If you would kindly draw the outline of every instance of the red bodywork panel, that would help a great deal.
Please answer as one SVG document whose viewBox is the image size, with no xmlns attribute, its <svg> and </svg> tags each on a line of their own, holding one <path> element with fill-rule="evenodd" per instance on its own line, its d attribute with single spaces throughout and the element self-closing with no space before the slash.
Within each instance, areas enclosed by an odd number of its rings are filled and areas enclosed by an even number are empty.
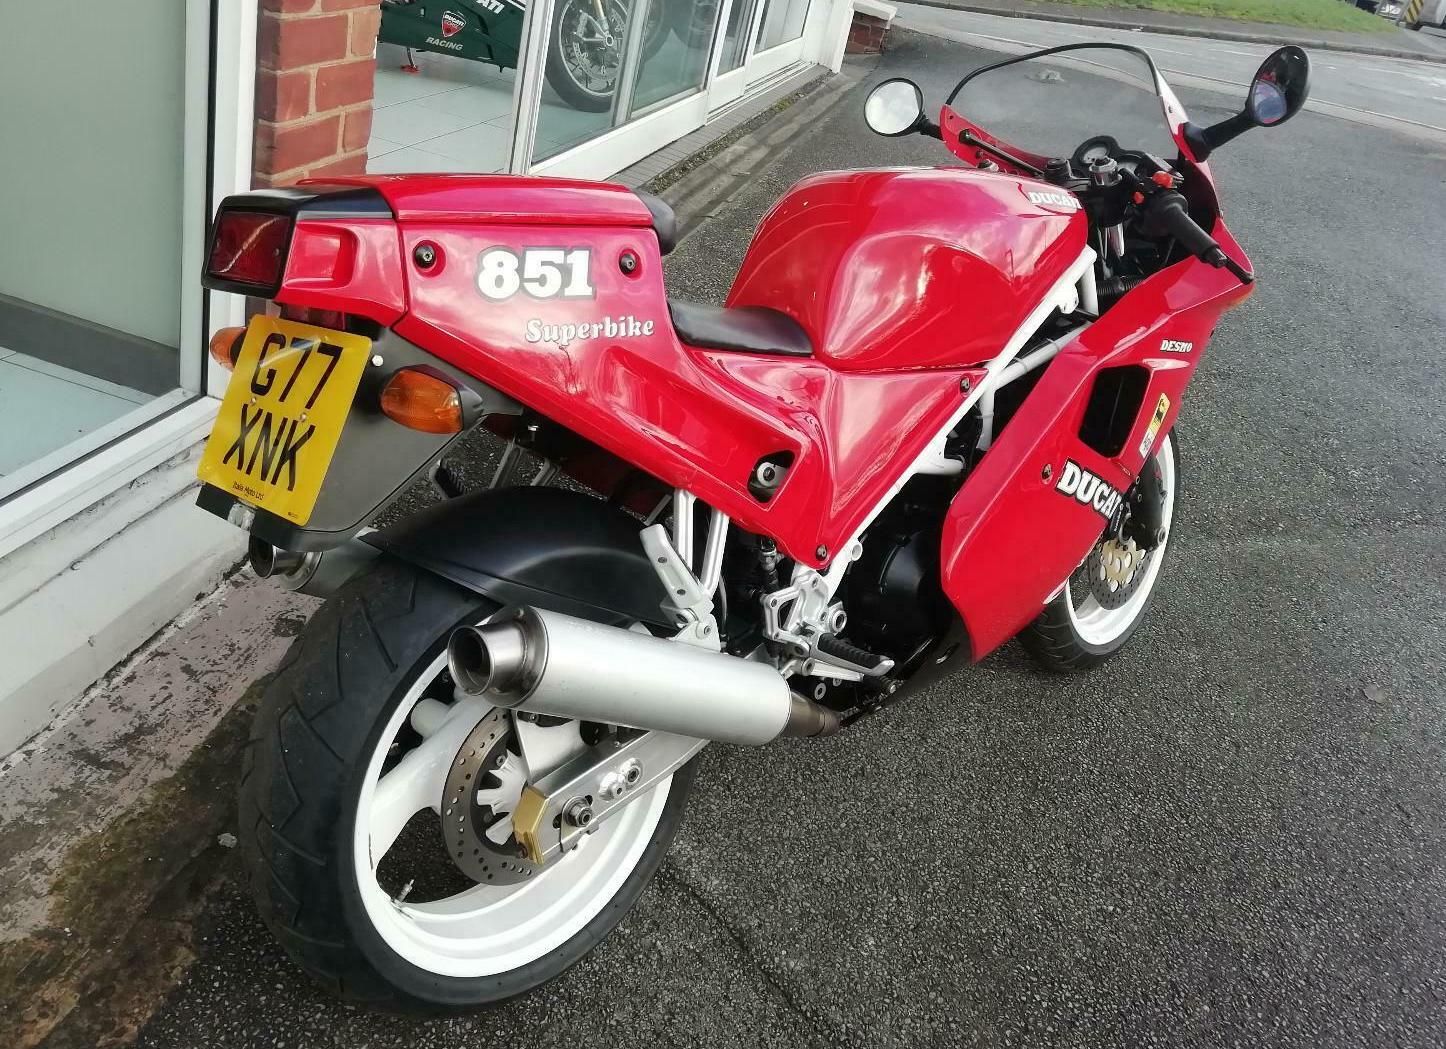
<svg viewBox="0 0 1446 1049">
<path fill-rule="evenodd" d="M 680 343 L 669 319 L 658 244 L 648 211 L 629 190 L 612 185 L 489 176 L 353 178 L 342 184 L 375 186 L 398 216 L 390 237 L 362 238 L 374 257 L 342 267 L 323 293 L 312 276 L 294 284 L 291 264 L 277 300 L 358 313 L 392 325 L 399 334 L 673 486 L 685 487 L 750 530 L 772 536 L 788 556 L 817 568 L 854 533 L 903 470 L 962 403 L 961 379 L 979 372 L 961 367 L 872 374 L 837 370 L 824 360 L 693 349 Z M 523 293 L 501 302 L 484 299 L 476 286 L 478 254 L 487 248 L 539 246 L 589 249 L 594 297 L 538 301 Z M 784 452 L 795 459 L 784 484 L 767 504 L 748 493 L 747 483 L 760 459 Z M 605 323 L 610 318 L 626 334 L 575 339 L 568 344 L 528 339 L 529 321 L 550 325 Z M 333 235 L 331 220 L 299 222 L 293 244 Z M 438 261 L 425 271 L 412 264 L 413 251 L 422 241 L 436 246 Z M 638 256 L 638 267 L 625 275 L 618 262 L 626 251 Z M 538 213 L 552 190 L 561 195 L 549 216 Z M 388 304 L 383 314 L 364 308 L 367 302 Z M 405 281 L 392 283 L 400 259 Z M 394 319 L 392 303 L 403 303 L 404 314 Z"/>
<path fill-rule="evenodd" d="M 1094 545 L 1106 522 L 1095 510 L 1055 490 L 1067 460 L 1072 460 L 1124 493 L 1146 462 L 1138 450 L 1161 394 L 1169 398 L 1169 407 L 1155 443 L 1171 431 L 1187 384 L 1222 313 L 1243 301 L 1253 291 L 1226 272 L 1189 258 L 1151 276 L 1070 343 L 1053 360 L 1011 421 L 965 482 L 949 508 L 942 539 L 941 574 L 945 592 L 963 617 L 975 658 L 981 658 L 1025 627 Z M 1152 372 L 1134 425 L 1118 457 L 1104 458 L 1079 439 L 1081 424 L 1094 380 L 1103 368 L 1139 364 Z M 1229 255 L 1244 257 L 1239 246 L 1220 223 L 1213 234 Z M 1185 354 L 1162 349 L 1164 341 L 1193 344 Z"/>
<path fill-rule="evenodd" d="M 1032 204 L 1028 191 L 1058 192 L 1054 186 L 1008 175 L 952 168 L 829 172 L 803 179 L 764 216 L 726 302 L 731 306 L 766 306 L 789 314 L 807 330 L 819 356 L 837 370 L 906 370 L 976 364 L 996 356 L 1039 301 L 1079 257 L 1086 244 L 1087 223 L 1082 211 Z"/>
<path fill-rule="evenodd" d="M 1010 174 L 948 169 L 830 173 L 803 181 L 763 221 L 728 303 L 772 307 L 798 320 L 816 344 L 813 359 L 699 349 L 681 344 L 669 319 L 658 244 L 647 209 L 629 190 L 613 185 L 504 176 L 386 176 L 332 180 L 346 186 L 372 186 L 388 201 L 397 221 L 327 216 L 298 221 L 278 302 L 369 317 L 672 486 L 684 487 L 752 532 L 770 535 L 791 559 L 821 568 L 859 528 L 929 443 L 952 420 L 992 359 L 1085 248 L 1085 216 L 1057 202 L 1058 188 Z M 1148 279 L 1061 353 L 954 499 L 943 535 L 942 579 L 980 658 L 1028 622 L 1094 543 L 1103 524 L 1098 514 L 1041 482 L 1042 467 L 1072 458 L 1124 490 L 1141 466 L 1135 446 L 1161 391 L 1172 399 L 1166 433 L 1200 351 L 1221 312 L 1249 293 L 1225 273 L 1188 260 Z M 477 287 L 479 253 L 495 247 L 588 249 L 592 297 L 485 299 Z M 1136 431 L 1118 460 L 1096 457 L 1077 437 L 1085 400 L 1101 366 L 1139 362 L 1154 371 Z M 747 482 L 761 457 L 792 454 L 786 482 L 767 504 L 748 493 Z M 1188 356 L 1160 352 L 1159 338 L 1195 342 Z M 423 242 L 435 247 L 437 261 L 425 270 L 412 260 Z M 564 339 L 541 326 L 585 325 L 589 333 Z M 1218 223 L 1214 235 L 1238 258 L 1239 248 Z M 626 252 L 639 260 L 630 273 L 619 265 Z M 1032 189 L 1057 196 L 1030 201 Z"/>
</svg>

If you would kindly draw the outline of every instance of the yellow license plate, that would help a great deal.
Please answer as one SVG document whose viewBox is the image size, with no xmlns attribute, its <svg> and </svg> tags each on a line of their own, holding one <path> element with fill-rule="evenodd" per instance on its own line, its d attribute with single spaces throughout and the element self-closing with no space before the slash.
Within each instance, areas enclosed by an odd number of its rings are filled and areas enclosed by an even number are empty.
<svg viewBox="0 0 1446 1049">
<path fill-rule="evenodd" d="M 257 316 L 250 321 L 237 362 L 199 466 L 198 477 L 251 505 L 302 526 L 309 520 L 370 355 L 371 341 L 365 337 L 273 317 Z"/>
</svg>

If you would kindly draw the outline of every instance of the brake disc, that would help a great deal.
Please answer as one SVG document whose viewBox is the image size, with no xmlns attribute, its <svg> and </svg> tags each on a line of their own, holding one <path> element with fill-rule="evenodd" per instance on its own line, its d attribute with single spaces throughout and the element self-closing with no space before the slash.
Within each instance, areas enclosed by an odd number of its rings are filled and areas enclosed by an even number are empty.
<svg viewBox="0 0 1446 1049">
<path fill-rule="evenodd" d="M 1103 538 L 1090 553 L 1081 569 L 1085 576 L 1084 581 L 1093 597 L 1102 607 L 1107 609 L 1120 607 L 1132 596 L 1145 574 L 1143 570 L 1152 552 L 1139 549 L 1134 539 Z"/>
<path fill-rule="evenodd" d="M 481 719 L 463 743 L 449 769 L 442 803 L 441 820 L 445 845 L 455 864 L 469 877 L 478 883 L 513 884 L 530 878 L 541 869 L 527 860 L 512 831 L 512 813 L 529 776 L 526 765 L 517 747 L 511 723 L 505 711 L 493 710 Z"/>
</svg>

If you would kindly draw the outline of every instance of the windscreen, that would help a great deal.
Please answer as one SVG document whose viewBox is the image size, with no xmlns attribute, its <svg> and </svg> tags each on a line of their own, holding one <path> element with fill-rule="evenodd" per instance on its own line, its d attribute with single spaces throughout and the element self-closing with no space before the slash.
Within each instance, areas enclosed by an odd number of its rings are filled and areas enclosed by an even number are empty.
<svg viewBox="0 0 1446 1049">
<path fill-rule="evenodd" d="M 1080 45 L 1028 55 L 969 74 L 956 88 L 949 103 L 955 112 L 998 139 L 1020 150 L 1047 158 L 1072 158 L 1086 141 L 1105 136 L 1115 139 L 1121 151 L 1145 152 L 1170 162 L 1178 152 L 1168 125 L 1149 58 L 1138 50 L 1106 45 Z"/>
</svg>

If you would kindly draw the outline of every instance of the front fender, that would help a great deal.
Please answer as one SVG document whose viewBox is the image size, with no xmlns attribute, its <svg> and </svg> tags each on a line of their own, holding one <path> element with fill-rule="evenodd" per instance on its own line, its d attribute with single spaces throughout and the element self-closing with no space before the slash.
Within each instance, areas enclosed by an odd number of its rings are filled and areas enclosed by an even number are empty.
<svg viewBox="0 0 1446 1049">
<path fill-rule="evenodd" d="M 618 626 L 641 622 L 662 627 L 672 626 L 660 609 L 665 592 L 644 551 L 639 536 L 642 524 L 629 514 L 594 497 L 560 488 L 518 487 L 487 490 L 456 498 L 417 514 L 396 525 L 364 536 L 364 541 L 393 556 L 503 604 L 526 604 Z"/>
</svg>

